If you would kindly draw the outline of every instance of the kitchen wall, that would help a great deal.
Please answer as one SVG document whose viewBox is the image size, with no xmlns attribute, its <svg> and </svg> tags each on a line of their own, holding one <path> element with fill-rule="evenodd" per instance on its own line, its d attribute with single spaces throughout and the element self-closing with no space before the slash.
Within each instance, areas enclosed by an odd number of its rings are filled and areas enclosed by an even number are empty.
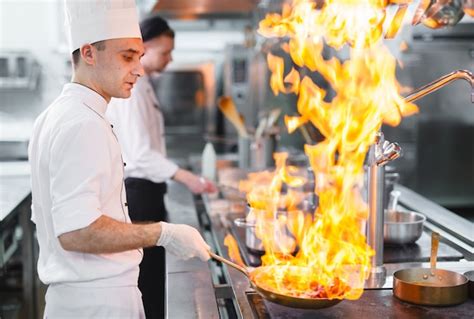
<svg viewBox="0 0 474 319">
<path fill-rule="evenodd" d="M 31 53 L 41 67 L 39 85 L 35 90 L 23 89 L 0 89 L 0 141 L 23 142 L 28 140 L 34 119 L 59 93 L 63 84 L 68 80 L 67 54 L 63 29 L 62 1 L 58 0 L 0 0 L 0 52 L 18 52 L 25 51 Z M 3 144 L 1 157 L 7 156 L 8 148 Z M 21 150 L 26 150 L 23 145 Z"/>
</svg>

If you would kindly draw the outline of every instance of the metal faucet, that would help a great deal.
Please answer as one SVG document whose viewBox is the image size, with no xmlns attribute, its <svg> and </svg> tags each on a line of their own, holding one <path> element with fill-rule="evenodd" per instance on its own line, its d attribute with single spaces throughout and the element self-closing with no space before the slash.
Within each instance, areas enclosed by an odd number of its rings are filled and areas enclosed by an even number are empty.
<svg viewBox="0 0 474 319">
<path fill-rule="evenodd" d="M 372 268 L 370 277 L 366 282 L 365 288 L 379 288 L 384 285 L 386 272 L 383 262 L 383 239 L 384 211 L 383 202 L 385 186 L 385 174 L 384 165 L 402 155 L 402 148 L 396 143 L 390 143 L 384 140 L 383 133 L 379 132 L 375 144 L 370 147 L 368 161 L 369 166 L 368 173 L 368 190 L 369 216 L 367 232 L 367 241 L 369 245 L 375 252 L 371 259 L 371 264 Z M 463 79 L 467 81 L 471 84 L 471 102 L 474 103 L 474 76 L 472 72 L 465 70 L 457 70 L 442 77 L 414 91 L 404 98 L 406 102 L 412 102 L 429 94 L 458 79 Z"/>
<path fill-rule="evenodd" d="M 467 81 L 471 84 L 471 102 L 474 103 L 474 77 L 473 73 L 467 70 L 458 70 L 443 76 L 436 80 L 426 85 L 419 88 L 411 93 L 405 97 L 405 102 L 412 102 L 431 93 L 452 82 L 459 79 L 463 79 Z"/>
</svg>

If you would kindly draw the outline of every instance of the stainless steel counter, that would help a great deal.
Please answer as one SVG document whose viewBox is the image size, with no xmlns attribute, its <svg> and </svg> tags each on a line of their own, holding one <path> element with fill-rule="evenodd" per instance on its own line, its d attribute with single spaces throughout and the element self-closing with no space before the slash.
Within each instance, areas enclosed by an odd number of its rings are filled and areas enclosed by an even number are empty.
<svg viewBox="0 0 474 319">
<path fill-rule="evenodd" d="M 208 263 L 203 262 L 195 258 L 191 260 L 185 261 L 180 260 L 170 254 L 166 254 L 166 264 L 168 277 L 167 288 L 167 306 L 168 318 L 201 318 L 206 319 L 219 318 L 219 313 L 213 285 L 211 271 Z M 192 194 L 182 185 L 178 183 L 172 182 L 168 184 L 168 192 L 166 198 L 166 204 L 169 215 L 169 221 L 173 223 L 178 223 L 187 224 L 196 228 L 200 228 L 195 202 Z"/>
<path fill-rule="evenodd" d="M 6 219 L 14 209 L 31 193 L 29 167 L 28 162 L 24 161 L 18 162 L 0 162 L 0 223 Z"/>
</svg>

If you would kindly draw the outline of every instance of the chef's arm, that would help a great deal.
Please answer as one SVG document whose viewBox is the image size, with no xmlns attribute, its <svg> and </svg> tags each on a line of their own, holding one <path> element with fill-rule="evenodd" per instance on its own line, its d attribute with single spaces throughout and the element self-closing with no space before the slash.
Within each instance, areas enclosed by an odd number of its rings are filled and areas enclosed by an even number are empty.
<svg viewBox="0 0 474 319">
<path fill-rule="evenodd" d="M 104 215 L 102 215 L 90 225 L 81 229 L 65 233 L 59 236 L 59 241 L 64 250 L 85 253 L 98 254 L 115 253 L 147 247 L 151 247 L 156 245 L 164 247 L 168 252 L 175 255 L 184 260 L 194 257 L 198 257 L 204 261 L 208 260 L 210 257 L 208 252 L 210 248 L 196 229 L 190 226 L 182 224 L 172 224 L 164 222 L 145 224 L 129 224 L 118 221 Z"/>
<path fill-rule="evenodd" d="M 106 253 L 113 253 L 142 248 L 155 246 L 161 234 L 162 229 L 160 223 L 140 224 L 132 224 L 121 222 L 104 215 L 102 215 L 87 227 L 77 230 L 65 233 L 59 236 L 60 243 L 63 249 L 70 251 L 99 254 Z"/>
</svg>

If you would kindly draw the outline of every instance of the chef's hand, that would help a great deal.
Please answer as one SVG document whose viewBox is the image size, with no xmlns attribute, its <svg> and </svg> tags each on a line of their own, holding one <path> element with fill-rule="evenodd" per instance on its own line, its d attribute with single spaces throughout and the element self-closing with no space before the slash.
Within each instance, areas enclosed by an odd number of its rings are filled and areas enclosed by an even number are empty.
<svg viewBox="0 0 474 319">
<path fill-rule="evenodd" d="M 190 226 L 182 224 L 173 224 L 164 222 L 160 222 L 161 226 L 161 233 L 156 246 L 162 246 L 170 253 L 184 260 L 186 260 L 194 257 L 198 257 L 203 261 L 207 261 L 210 257 L 208 252 L 210 248 L 196 229 Z"/>
<path fill-rule="evenodd" d="M 213 193 L 217 192 L 217 188 L 213 182 L 203 177 L 194 174 L 186 170 L 180 169 L 179 168 L 174 177 L 175 180 L 184 184 L 189 190 L 195 194 L 208 193 Z"/>
</svg>

